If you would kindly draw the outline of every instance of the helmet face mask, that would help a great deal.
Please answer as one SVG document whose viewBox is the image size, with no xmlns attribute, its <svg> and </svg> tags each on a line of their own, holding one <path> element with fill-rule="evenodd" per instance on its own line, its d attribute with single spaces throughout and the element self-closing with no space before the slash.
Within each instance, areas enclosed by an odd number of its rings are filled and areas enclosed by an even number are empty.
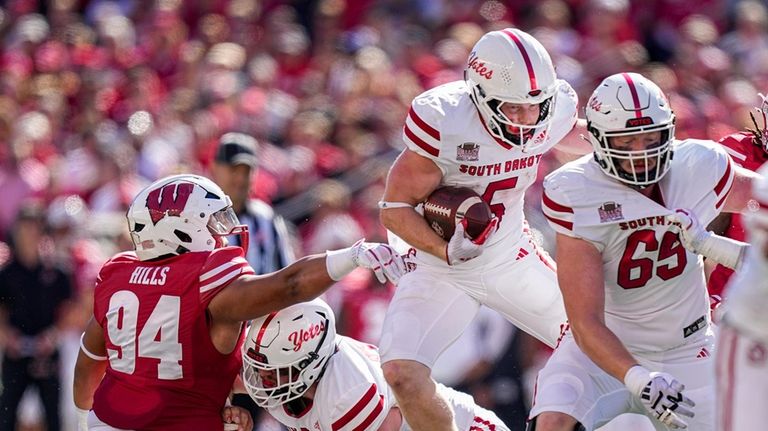
<svg viewBox="0 0 768 431">
<path fill-rule="evenodd" d="M 592 94 L 586 108 L 588 139 L 593 147 L 595 159 L 605 174 L 629 186 L 641 189 L 656 183 L 668 172 L 673 153 L 674 131 L 675 118 L 666 97 L 656 85 L 639 74 L 633 73 L 621 73 L 606 78 Z M 636 137 L 645 141 L 649 133 L 659 132 L 659 138 L 645 144 L 643 149 L 616 148 L 613 140 L 630 137 Z"/>
<path fill-rule="evenodd" d="M 127 215 L 130 233 L 139 260 L 149 260 L 168 255 L 176 255 L 191 251 L 209 251 L 222 246 L 225 242 L 223 236 L 233 234 L 239 234 L 247 237 L 247 227 L 240 224 L 232 209 L 231 201 L 217 185 L 207 178 L 194 175 L 177 175 L 161 179 L 142 190 L 130 205 Z"/>
<path fill-rule="evenodd" d="M 755 107 L 750 114 L 751 119 L 755 127 L 754 130 L 748 129 L 754 136 L 757 142 L 765 152 L 768 152 L 768 96 L 758 93 L 758 95 L 762 101 L 761 105 L 759 107 Z"/>
<path fill-rule="evenodd" d="M 481 119 L 491 135 L 507 144 L 519 147 L 525 152 L 545 143 L 545 139 L 540 139 L 535 143 L 532 138 L 548 128 L 555 108 L 556 98 L 556 75 L 549 55 L 541 44 L 534 38 L 526 33 L 516 29 L 506 29 L 487 33 L 475 45 L 469 57 L 465 77 L 473 101 L 481 115 Z M 502 111 L 502 107 L 506 104 L 539 105 L 539 115 L 535 124 L 524 124 L 510 120 Z"/>
<path fill-rule="evenodd" d="M 335 318 L 331 309 L 321 300 L 317 299 L 310 302 L 297 304 L 253 321 L 243 346 L 243 362 L 242 379 L 247 391 L 256 404 L 264 408 L 272 408 L 285 404 L 302 397 L 311 386 L 319 380 L 336 348 L 335 341 Z"/>
</svg>

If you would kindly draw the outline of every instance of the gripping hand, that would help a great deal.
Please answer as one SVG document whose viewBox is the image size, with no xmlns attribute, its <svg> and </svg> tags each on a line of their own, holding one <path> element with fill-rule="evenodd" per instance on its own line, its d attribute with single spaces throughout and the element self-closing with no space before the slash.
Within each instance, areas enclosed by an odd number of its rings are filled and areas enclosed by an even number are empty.
<svg viewBox="0 0 768 431">
<path fill-rule="evenodd" d="M 383 284 L 388 280 L 397 285 L 401 276 L 407 272 L 405 263 L 402 257 L 387 244 L 365 242 L 362 238 L 350 247 L 338 250 L 328 251 L 326 259 L 326 269 L 331 279 L 338 281 L 358 267 L 372 270 L 379 281 Z"/>
<path fill-rule="evenodd" d="M 690 210 L 684 209 L 676 209 L 674 213 L 667 216 L 668 221 L 679 226 L 680 239 L 685 248 L 695 253 L 700 253 L 702 243 L 713 233 L 707 231 L 699 222 L 697 217 Z"/>
<path fill-rule="evenodd" d="M 729 268 L 734 269 L 738 266 L 741 261 L 744 251 L 748 244 L 715 234 L 711 231 L 707 231 L 700 223 L 695 215 L 690 210 L 684 209 L 676 209 L 674 213 L 667 216 L 667 220 L 676 226 L 679 231 L 680 240 L 685 248 L 693 252 L 701 255 L 717 263 L 719 263 Z"/>
<path fill-rule="evenodd" d="M 355 252 L 354 262 L 359 267 L 372 270 L 376 276 L 380 283 L 384 283 L 388 280 L 396 285 L 402 275 L 407 272 L 405 263 L 402 257 L 387 244 L 375 243 L 369 243 L 360 241 L 352 247 Z"/>
<path fill-rule="evenodd" d="M 454 265 L 471 260 L 481 255 L 489 237 L 493 235 L 497 228 L 498 222 L 498 218 L 493 218 L 488 224 L 484 231 L 473 240 L 466 236 L 465 232 L 466 228 L 466 220 L 462 220 L 456 227 L 455 231 L 446 246 L 446 260 L 449 265 Z"/>
</svg>

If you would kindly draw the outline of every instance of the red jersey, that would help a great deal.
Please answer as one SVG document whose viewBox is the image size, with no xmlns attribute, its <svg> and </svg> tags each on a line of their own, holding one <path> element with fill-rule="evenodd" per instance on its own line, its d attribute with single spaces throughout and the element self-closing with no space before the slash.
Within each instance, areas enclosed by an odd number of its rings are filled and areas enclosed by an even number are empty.
<svg viewBox="0 0 768 431">
<path fill-rule="evenodd" d="M 94 316 L 103 328 L 109 362 L 105 375 L 94 395 L 93 411 L 102 421 L 116 428 L 147 431 L 223 430 L 221 410 L 241 366 L 240 345 L 243 339 L 241 334 L 237 347 L 229 355 L 217 352 L 210 338 L 207 307 L 212 298 L 234 280 L 243 275 L 255 273 L 244 259 L 240 248 L 229 247 L 207 252 L 192 252 L 156 261 L 139 261 L 134 252 L 119 253 L 101 268 L 94 293 Z"/>
<path fill-rule="evenodd" d="M 753 134 L 749 132 L 739 132 L 726 136 L 718 142 L 724 146 L 734 162 L 743 167 L 752 171 L 757 171 L 768 159 L 768 155 L 763 148 L 755 143 Z M 722 297 L 722 291 L 733 273 L 733 270 L 718 264 L 711 274 L 708 283 L 708 288 L 710 295 L 717 295 Z M 745 231 L 739 214 L 731 214 L 731 223 L 724 234 L 730 238 L 741 241 L 745 241 Z"/>
</svg>

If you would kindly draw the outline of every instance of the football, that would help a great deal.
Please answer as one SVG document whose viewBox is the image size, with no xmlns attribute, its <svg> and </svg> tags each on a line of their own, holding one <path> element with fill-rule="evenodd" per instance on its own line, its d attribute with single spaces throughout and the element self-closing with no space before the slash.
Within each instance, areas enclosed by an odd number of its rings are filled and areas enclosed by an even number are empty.
<svg viewBox="0 0 768 431">
<path fill-rule="evenodd" d="M 467 219 L 466 232 L 469 237 L 474 239 L 481 234 L 491 220 L 493 215 L 488 204 L 476 193 L 472 189 L 465 187 L 444 186 L 435 190 L 423 203 L 424 217 L 432 229 L 445 240 L 449 240 L 454 233 L 456 224 L 463 219 Z"/>
</svg>

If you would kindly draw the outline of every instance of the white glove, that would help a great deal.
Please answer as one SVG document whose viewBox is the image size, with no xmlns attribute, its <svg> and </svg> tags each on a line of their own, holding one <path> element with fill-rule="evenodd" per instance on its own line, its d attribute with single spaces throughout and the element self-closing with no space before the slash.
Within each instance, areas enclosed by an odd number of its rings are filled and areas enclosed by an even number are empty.
<svg viewBox="0 0 768 431">
<path fill-rule="evenodd" d="M 740 261 L 744 251 L 748 244 L 725 237 L 717 235 L 710 231 L 707 231 L 699 222 L 696 216 L 690 210 L 684 209 L 676 209 L 674 213 L 667 216 L 668 222 L 676 226 L 680 233 L 679 237 L 685 248 L 732 269 L 736 268 Z"/>
<path fill-rule="evenodd" d="M 401 276 L 407 272 L 405 263 L 402 257 L 387 244 L 375 243 L 368 243 L 361 239 L 349 248 L 327 252 L 326 265 L 329 276 L 334 280 L 338 281 L 358 267 L 372 270 L 380 282 L 384 283 L 388 280 L 394 284 L 397 284 Z"/>
<path fill-rule="evenodd" d="M 660 422 L 672 429 L 687 429 L 687 424 L 680 416 L 685 416 L 690 418 L 694 416 L 693 408 L 696 404 L 683 394 L 684 385 L 666 373 L 650 372 L 642 366 L 636 365 L 628 370 L 624 379 L 625 384 L 632 394 L 639 397 L 644 407 Z"/>
<path fill-rule="evenodd" d="M 481 255 L 484 249 L 484 246 L 488 239 L 496 230 L 498 223 L 498 218 L 494 217 L 483 231 L 474 241 L 465 235 L 466 223 L 465 219 L 456 225 L 455 231 L 446 246 L 446 260 L 449 265 L 454 265 L 471 260 Z"/>
</svg>

